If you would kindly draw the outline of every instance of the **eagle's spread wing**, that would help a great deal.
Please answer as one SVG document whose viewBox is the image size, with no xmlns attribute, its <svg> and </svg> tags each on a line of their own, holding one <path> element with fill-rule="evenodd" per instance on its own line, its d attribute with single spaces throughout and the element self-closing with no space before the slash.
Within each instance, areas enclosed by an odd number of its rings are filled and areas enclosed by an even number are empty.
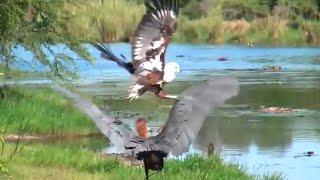
<svg viewBox="0 0 320 180">
<path fill-rule="evenodd" d="M 225 101 L 238 94 L 239 89 L 237 80 L 230 78 L 215 78 L 207 81 L 199 85 L 194 86 L 185 91 L 181 100 L 176 102 L 169 115 L 169 118 L 165 124 L 160 134 L 147 140 L 136 147 L 135 154 L 138 154 L 145 151 L 156 150 L 168 153 L 170 152 L 174 155 L 179 155 L 189 150 L 189 146 L 196 137 L 209 113 L 215 109 L 223 105 Z"/>
<path fill-rule="evenodd" d="M 146 4 L 147 8 L 147 12 L 143 17 L 136 31 L 134 38 L 132 42 L 132 49 L 133 65 L 136 70 L 136 75 L 145 70 L 152 71 L 154 70 L 159 71 L 163 71 L 164 67 L 164 58 L 167 47 L 170 41 L 172 35 L 175 31 L 176 27 L 176 16 L 178 15 L 179 11 L 177 0 L 147 0 Z"/>
</svg>

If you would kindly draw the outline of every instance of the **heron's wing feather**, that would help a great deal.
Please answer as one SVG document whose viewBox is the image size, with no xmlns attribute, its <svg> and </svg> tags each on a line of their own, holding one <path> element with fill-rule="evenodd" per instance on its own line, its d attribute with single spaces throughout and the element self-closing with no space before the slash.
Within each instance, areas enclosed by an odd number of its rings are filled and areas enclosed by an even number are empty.
<svg viewBox="0 0 320 180">
<path fill-rule="evenodd" d="M 147 0 L 146 4 L 147 8 L 147 12 L 143 17 L 135 33 L 134 37 L 132 41 L 132 50 L 133 64 L 137 74 L 145 69 L 150 70 L 154 69 L 159 71 L 163 71 L 164 65 L 164 57 L 167 46 L 169 44 L 171 36 L 175 31 L 176 27 L 176 16 L 178 15 L 179 11 L 177 0 Z"/>
<path fill-rule="evenodd" d="M 174 155 L 179 155 L 188 150 L 190 145 L 196 137 L 209 113 L 214 109 L 223 105 L 225 101 L 238 94 L 239 89 L 238 84 L 236 80 L 231 78 L 217 78 L 215 79 L 208 80 L 200 85 L 194 86 L 185 91 L 182 99 L 176 102 L 169 115 L 169 118 L 165 124 L 160 134 L 154 138 L 159 143 L 155 143 L 155 146 L 160 145 L 162 151 L 166 152 L 170 152 Z"/>
<path fill-rule="evenodd" d="M 101 132 L 103 134 L 108 138 L 112 144 L 116 146 L 119 151 L 125 152 L 129 151 L 124 148 L 127 143 L 127 141 L 132 139 L 135 137 L 135 133 L 127 126 L 120 121 L 114 118 L 107 115 L 95 105 L 93 103 L 77 94 L 71 91 L 66 88 L 56 85 L 52 86 L 52 88 L 56 91 L 64 95 L 72 100 L 76 108 L 83 112 L 95 123 L 97 127 Z"/>
</svg>

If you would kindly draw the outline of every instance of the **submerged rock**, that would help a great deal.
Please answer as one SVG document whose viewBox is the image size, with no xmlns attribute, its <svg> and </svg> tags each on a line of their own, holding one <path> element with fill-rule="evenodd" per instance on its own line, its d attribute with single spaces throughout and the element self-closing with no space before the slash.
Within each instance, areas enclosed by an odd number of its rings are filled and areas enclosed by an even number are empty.
<svg viewBox="0 0 320 180">
<path fill-rule="evenodd" d="M 184 55 L 178 55 L 175 57 L 180 58 L 187 57 Z"/>
<path fill-rule="evenodd" d="M 294 156 L 294 158 L 305 157 L 317 156 L 314 151 L 309 151 L 302 153 L 298 155 Z"/>
<path fill-rule="evenodd" d="M 220 57 L 216 60 L 221 61 L 227 61 L 229 59 L 226 57 Z"/>
</svg>

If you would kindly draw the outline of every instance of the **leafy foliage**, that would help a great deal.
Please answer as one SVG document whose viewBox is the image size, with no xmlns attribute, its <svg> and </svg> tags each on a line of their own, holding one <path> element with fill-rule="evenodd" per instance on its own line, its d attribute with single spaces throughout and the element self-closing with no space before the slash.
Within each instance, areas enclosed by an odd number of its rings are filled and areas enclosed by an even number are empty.
<svg viewBox="0 0 320 180">
<path fill-rule="evenodd" d="M 84 59 L 91 59 L 88 53 L 81 45 L 84 39 L 67 32 L 66 29 L 67 22 L 72 16 L 71 12 L 66 9 L 66 4 L 75 4 L 79 2 L 75 0 L 50 0 L 46 1 L 38 0 L 28 0 L 24 1 L 20 0 L 15 1 L 9 0 L 3 0 L 0 5 L 0 17 L 1 21 L 0 32 L 0 57 L 5 67 L 5 73 L 8 77 L 10 65 L 15 61 L 19 63 L 23 62 L 25 59 L 18 58 L 13 52 L 17 46 L 21 46 L 32 53 L 35 60 L 41 63 L 46 69 L 50 70 L 50 76 L 64 79 L 65 75 L 72 75 L 74 68 L 72 58 L 70 55 L 64 54 L 57 54 L 52 50 L 52 46 L 62 42 L 70 49 Z"/>
</svg>

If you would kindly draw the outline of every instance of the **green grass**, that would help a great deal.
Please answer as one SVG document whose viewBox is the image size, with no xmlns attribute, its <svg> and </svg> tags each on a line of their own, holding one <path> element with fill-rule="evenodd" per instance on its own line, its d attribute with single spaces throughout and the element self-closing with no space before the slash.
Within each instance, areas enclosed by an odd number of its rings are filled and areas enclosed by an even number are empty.
<svg viewBox="0 0 320 180">
<path fill-rule="evenodd" d="M 115 158 L 103 158 L 97 154 L 84 148 L 74 147 L 62 147 L 55 145 L 44 145 L 38 144 L 36 145 L 21 145 L 20 149 L 7 164 L 8 171 L 5 176 L 14 179 L 30 179 L 39 177 L 53 179 L 62 176 L 63 179 L 85 179 L 89 177 L 92 179 L 141 179 L 144 177 L 144 170 L 142 167 L 126 166 L 122 164 Z M 164 173 L 158 173 L 151 178 L 154 179 L 231 179 L 253 179 L 254 177 L 247 174 L 242 169 L 237 166 L 224 164 L 220 159 L 213 157 L 206 159 L 196 156 L 192 156 L 182 161 L 178 160 L 167 160 L 165 166 Z M 11 145 L 7 145 L 5 153 L 2 158 L 6 159 L 15 146 Z M 37 173 L 30 173 L 34 171 Z"/>
<path fill-rule="evenodd" d="M 5 76 L 4 71 L 2 65 L 0 63 L 0 81 L 4 79 L 4 74 Z"/>
<path fill-rule="evenodd" d="M 93 123 L 84 115 L 73 107 L 73 104 L 63 97 L 55 93 L 48 87 L 37 88 L 33 87 L 17 87 L 13 88 L 4 88 L 0 89 L 0 107 L 1 111 L 0 116 L 0 128 L 8 127 L 7 133 L 18 133 L 20 128 L 25 128 L 24 133 L 27 134 L 45 134 L 86 133 L 97 132 Z"/>
</svg>

